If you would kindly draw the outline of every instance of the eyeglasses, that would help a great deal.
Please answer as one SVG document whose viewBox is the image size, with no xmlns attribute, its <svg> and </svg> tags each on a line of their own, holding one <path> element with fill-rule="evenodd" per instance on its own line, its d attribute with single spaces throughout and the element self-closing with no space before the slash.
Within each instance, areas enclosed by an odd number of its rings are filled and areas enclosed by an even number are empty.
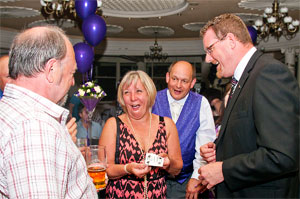
<svg viewBox="0 0 300 199">
<path fill-rule="evenodd" d="M 206 53 L 210 54 L 214 51 L 213 50 L 214 45 L 221 41 L 225 39 L 227 35 L 225 35 L 225 36 L 218 40 L 212 44 L 206 49 Z"/>
</svg>

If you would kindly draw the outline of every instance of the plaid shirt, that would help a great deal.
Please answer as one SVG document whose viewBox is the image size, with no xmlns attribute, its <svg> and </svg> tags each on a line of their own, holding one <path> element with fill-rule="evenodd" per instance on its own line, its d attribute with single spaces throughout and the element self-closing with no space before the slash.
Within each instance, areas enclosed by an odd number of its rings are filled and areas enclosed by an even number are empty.
<svg viewBox="0 0 300 199">
<path fill-rule="evenodd" d="M 97 193 L 92 181 L 87 172 L 87 168 L 82 155 L 73 142 L 69 134 L 65 125 L 68 113 L 68 111 L 45 98 L 24 88 L 11 84 L 6 84 L 4 95 L 0 102 L 0 198 L 56 198 L 54 199 L 67 198 L 73 199 L 82 198 L 98 198 Z"/>
</svg>

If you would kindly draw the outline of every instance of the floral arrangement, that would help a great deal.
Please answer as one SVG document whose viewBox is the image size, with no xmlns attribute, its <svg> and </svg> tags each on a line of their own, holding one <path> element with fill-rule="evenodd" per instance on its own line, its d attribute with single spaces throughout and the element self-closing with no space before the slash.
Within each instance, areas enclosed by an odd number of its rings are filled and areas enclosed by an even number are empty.
<svg viewBox="0 0 300 199">
<path fill-rule="evenodd" d="M 89 81 L 85 83 L 80 87 L 75 95 L 80 98 L 90 97 L 99 99 L 99 98 L 101 99 L 107 95 L 99 85 L 98 85 L 93 81 Z"/>
</svg>

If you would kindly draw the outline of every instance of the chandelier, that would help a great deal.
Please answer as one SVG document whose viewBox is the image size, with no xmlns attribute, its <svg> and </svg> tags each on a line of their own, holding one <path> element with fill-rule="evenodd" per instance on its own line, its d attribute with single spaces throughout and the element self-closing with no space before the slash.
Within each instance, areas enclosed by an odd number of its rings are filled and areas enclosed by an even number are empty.
<svg viewBox="0 0 300 199">
<path fill-rule="evenodd" d="M 154 45 L 149 47 L 150 51 L 151 52 L 146 52 L 145 51 L 144 56 L 146 60 L 160 62 L 160 61 L 164 62 L 167 59 L 168 55 L 167 53 L 163 53 L 162 50 L 163 50 L 162 46 L 159 46 L 157 40 L 157 36 L 158 32 L 154 32 L 155 36 L 155 40 Z"/>
<path fill-rule="evenodd" d="M 41 12 L 43 16 L 46 20 L 47 22 L 52 23 L 53 19 L 54 19 L 58 26 L 62 26 L 65 21 L 69 19 L 75 22 L 74 26 L 78 25 L 78 24 L 80 20 L 76 13 L 75 4 L 75 0 L 40 0 L 41 8 Z M 97 9 L 95 14 L 97 14 L 101 16 L 101 12 L 102 12 L 100 8 L 102 4 L 102 0 L 97 0 Z"/>
<path fill-rule="evenodd" d="M 289 40 L 295 37 L 299 29 L 299 20 L 293 20 L 291 16 L 288 16 L 288 8 L 286 7 L 279 7 L 279 3 L 278 0 L 274 0 L 272 8 L 266 8 L 263 15 L 263 20 L 259 19 L 255 21 L 255 26 L 257 30 L 258 37 L 263 40 L 267 40 L 270 35 L 278 39 L 283 35 L 287 40 Z"/>
</svg>

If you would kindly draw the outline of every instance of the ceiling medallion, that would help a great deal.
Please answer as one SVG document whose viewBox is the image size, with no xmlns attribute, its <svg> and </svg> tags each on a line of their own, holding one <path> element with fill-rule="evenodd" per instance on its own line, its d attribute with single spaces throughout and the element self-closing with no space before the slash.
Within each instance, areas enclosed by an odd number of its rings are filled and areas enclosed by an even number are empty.
<svg viewBox="0 0 300 199">
<path fill-rule="evenodd" d="M 142 26 L 144 27 L 139 27 L 138 30 L 139 33 L 147 36 L 156 37 L 165 37 L 170 36 L 174 34 L 174 30 L 168 27 L 162 26 Z"/>
<path fill-rule="evenodd" d="M 236 13 L 234 14 L 241 18 L 246 25 L 252 25 L 256 20 L 261 18 L 261 15 L 257 14 L 247 13 Z"/>
<path fill-rule="evenodd" d="M 47 25 L 51 24 L 52 25 L 57 25 L 57 21 L 54 19 L 49 19 L 47 20 L 40 20 L 29 23 L 28 26 L 29 27 L 31 28 L 32 27 Z M 67 19 L 61 24 L 61 26 L 59 27 L 66 29 L 66 28 L 70 28 L 74 27 L 75 23 L 73 20 Z"/>
<path fill-rule="evenodd" d="M 107 30 L 107 35 L 114 34 L 118 34 L 123 31 L 124 28 L 120 26 L 116 25 L 106 24 Z"/>
<path fill-rule="evenodd" d="M 184 28 L 191 31 L 198 32 L 199 32 L 202 27 L 207 23 L 205 22 L 193 22 L 191 23 L 187 23 L 183 25 L 183 29 Z"/>
<path fill-rule="evenodd" d="M 264 9 L 270 7 L 270 4 L 274 1 L 272 0 L 241 0 L 241 1 L 239 4 L 238 2 L 238 6 L 242 8 L 249 9 L 254 10 L 252 9 L 261 10 L 266 10 Z M 283 0 L 279 2 L 282 7 L 286 7 L 292 10 L 298 10 L 300 9 L 300 5 L 299 0 Z"/>
<path fill-rule="evenodd" d="M 189 4 L 186 0 L 102 0 L 102 7 L 103 15 L 107 16 L 127 18 L 146 18 L 166 16 L 173 15 L 179 13 L 183 11 L 187 8 Z"/>
<path fill-rule="evenodd" d="M 38 10 L 34 10 L 34 9 L 22 7 L 10 6 L 0 6 L 0 16 L 2 19 L 5 18 L 17 18 L 32 17 L 40 15 L 40 12 Z"/>
<path fill-rule="evenodd" d="M 19 1 L 21 0 L 0 0 L 0 2 L 8 3 L 9 2 L 14 2 Z"/>
</svg>

